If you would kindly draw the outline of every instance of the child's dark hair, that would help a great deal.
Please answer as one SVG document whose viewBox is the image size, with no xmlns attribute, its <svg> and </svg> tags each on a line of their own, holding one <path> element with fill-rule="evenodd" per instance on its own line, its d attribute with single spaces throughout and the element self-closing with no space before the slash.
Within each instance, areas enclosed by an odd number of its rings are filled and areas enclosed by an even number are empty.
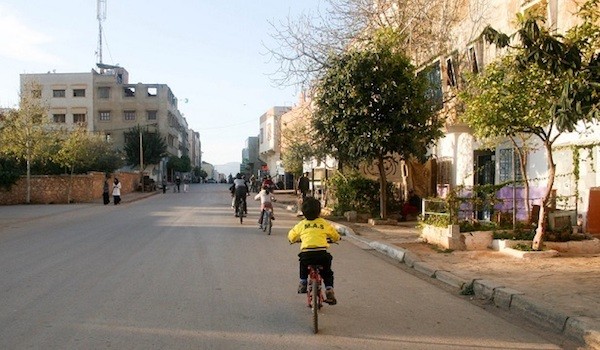
<svg viewBox="0 0 600 350">
<path fill-rule="evenodd" d="M 314 220 L 320 216 L 321 208 L 321 202 L 313 197 L 308 197 L 303 201 L 302 206 L 302 212 L 306 219 L 310 220 Z"/>
</svg>

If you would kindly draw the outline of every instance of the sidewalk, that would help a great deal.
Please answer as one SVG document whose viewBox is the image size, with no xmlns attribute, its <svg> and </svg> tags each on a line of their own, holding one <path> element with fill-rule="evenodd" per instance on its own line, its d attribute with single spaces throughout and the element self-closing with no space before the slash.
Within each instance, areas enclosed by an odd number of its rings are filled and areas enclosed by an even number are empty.
<svg viewBox="0 0 600 350">
<path fill-rule="evenodd" d="M 18 205 L 0 206 L 0 233 L 2 227 L 7 227 L 10 223 L 25 222 L 35 219 L 58 215 L 73 211 L 79 210 L 90 207 L 103 206 L 102 198 L 99 198 L 97 202 L 91 203 L 56 204 L 26 204 Z M 159 191 L 151 192 L 133 192 L 124 194 L 120 205 L 137 201 L 163 192 Z M 111 196 L 111 203 L 107 205 L 114 206 Z"/>
<path fill-rule="evenodd" d="M 585 345 L 587 349 L 600 349 L 600 254 L 590 255 L 567 256 L 563 255 L 551 258 L 519 259 L 492 250 L 478 251 L 461 251 L 443 252 L 433 246 L 420 241 L 420 233 L 416 226 L 417 222 L 403 222 L 396 226 L 388 225 L 379 225 L 375 226 L 364 223 L 352 223 L 336 220 L 338 230 L 345 233 L 347 239 L 367 249 L 373 249 L 407 265 L 427 277 L 434 278 L 448 285 L 458 293 L 465 294 L 524 318 L 536 325 L 578 341 Z M 287 198 L 277 198 L 281 205 L 291 206 L 295 199 Z"/>
</svg>

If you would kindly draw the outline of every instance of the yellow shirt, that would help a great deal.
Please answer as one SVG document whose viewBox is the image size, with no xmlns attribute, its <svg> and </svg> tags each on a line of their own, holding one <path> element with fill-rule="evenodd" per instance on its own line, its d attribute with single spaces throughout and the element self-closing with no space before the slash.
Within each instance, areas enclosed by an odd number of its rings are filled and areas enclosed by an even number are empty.
<svg viewBox="0 0 600 350">
<path fill-rule="evenodd" d="M 327 239 L 328 237 L 333 243 L 341 239 L 340 235 L 328 221 L 322 218 L 318 218 L 314 220 L 310 220 L 304 219 L 294 226 L 288 233 L 288 239 L 292 244 L 300 240 L 301 242 L 301 251 L 310 250 L 327 249 L 329 246 Z"/>
</svg>

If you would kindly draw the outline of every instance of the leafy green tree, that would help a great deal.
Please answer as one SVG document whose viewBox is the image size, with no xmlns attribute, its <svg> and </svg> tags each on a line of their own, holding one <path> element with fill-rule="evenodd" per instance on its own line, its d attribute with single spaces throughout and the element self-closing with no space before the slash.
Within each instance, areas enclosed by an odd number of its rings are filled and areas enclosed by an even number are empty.
<svg viewBox="0 0 600 350">
<path fill-rule="evenodd" d="M 167 163 L 167 167 L 168 171 L 182 172 L 187 172 L 191 171 L 192 167 L 191 166 L 191 161 L 189 157 L 184 155 L 185 156 L 177 157 L 171 157 Z"/>
<path fill-rule="evenodd" d="M 26 173 L 27 177 L 26 184 L 27 190 L 26 203 L 31 203 L 31 164 L 37 161 L 42 162 L 50 158 L 50 153 L 56 140 L 54 133 L 49 126 L 48 115 L 48 108 L 44 106 L 39 96 L 40 89 L 39 84 L 29 83 L 24 88 L 21 94 L 19 109 L 10 111 L 4 115 L 0 129 L 0 155 L 20 161 L 26 162 Z"/>
<path fill-rule="evenodd" d="M 22 174 L 17 163 L 15 159 L 0 159 L 0 188 L 4 188 L 8 191 L 18 180 Z"/>
<path fill-rule="evenodd" d="M 546 230 L 546 220 L 551 193 L 554 182 L 556 166 L 553 159 L 552 146 L 556 133 L 552 133 L 551 128 L 555 127 L 558 132 L 573 132 L 581 122 L 597 120 L 600 116 L 600 65 L 600 29 L 598 25 L 600 16 L 600 0 L 587 0 L 580 8 L 579 15 L 583 20 L 581 24 L 570 29 L 566 36 L 556 34 L 545 27 L 544 17 L 519 17 L 519 30 L 511 37 L 488 26 L 484 32 L 486 39 L 500 47 L 510 47 L 514 52 L 514 63 L 526 74 L 537 71 L 544 77 L 561 88 L 556 95 L 547 95 L 550 106 L 544 110 L 536 110 L 534 118 L 543 118 L 532 132 L 537 135 L 545 135 L 543 141 L 546 152 L 548 168 L 548 181 L 540 210 L 538 226 L 533 242 L 533 249 L 541 250 Z M 518 46 L 511 46 L 513 37 L 517 39 Z M 546 128 L 547 131 L 541 132 L 538 128 Z"/>
<path fill-rule="evenodd" d="M 428 146 L 441 135 L 442 121 L 435 117 L 430 100 L 426 97 L 427 85 L 425 78 L 415 74 L 415 70 L 410 61 L 394 43 L 393 33 L 384 33 L 370 43 L 365 43 L 361 48 L 353 48 L 342 54 L 330 57 L 328 69 L 318 82 L 315 101 L 316 107 L 312 123 L 317 139 L 326 147 L 327 152 L 342 162 L 354 163 L 359 162 L 376 163 L 379 171 L 380 218 L 387 219 L 387 200 L 385 163 L 394 152 L 404 159 L 415 157 L 422 160 L 426 157 Z"/>
<path fill-rule="evenodd" d="M 140 165 L 140 137 L 142 142 L 143 161 L 144 169 L 139 169 L 142 173 L 149 164 L 157 164 L 166 155 L 167 145 L 165 138 L 161 136 L 159 132 L 150 132 L 148 127 L 143 127 L 138 125 L 125 132 L 125 144 L 124 148 L 126 159 L 126 163 L 133 166 Z"/>
<path fill-rule="evenodd" d="M 120 158 L 113 149 L 112 144 L 104 140 L 103 135 L 93 134 L 89 133 L 85 128 L 81 127 L 67 132 L 60 145 L 60 148 L 53 157 L 54 161 L 63 167 L 69 169 L 71 180 L 69 184 L 67 196 L 69 203 L 71 199 L 72 179 L 73 174 L 86 172 L 92 170 L 107 172 L 112 172 L 120 166 Z"/>
<path fill-rule="evenodd" d="M 200 167 L 197 166 L 193 168 L 193 172 L 195 176 L 200 178 L 205 179 L 208 177 L 208 174 Z"/>
<path fill-rule="evenodd" d="M 297 176 L 303 172 L 304 161 L 316 156 L 313 145 L 314 140 L 310 140 L 309 125 L 301 124 L 299 123 L 283 130 L 282 135 L 282 139 L 285 140 L 286 147 L 282 151 L 282 156 L 283 165 L 287 172 L 289 172 Z"/>
<path fill-rule="evenodd" d="M 488 65 L 483 73 L 469 77 L 466 87 L 459 95 L 465 106 L 465 111 L 460 118 L 472 128 L 475 136 L 484 144 L 496 144 L 507 139 L 512 143 L 518 156 L 526 194 L 528 195 L 529 189 L 526 167 L 528 150 L 534 148 L 530 140 L 532 136 L 537 137 L 542 143 L 545 149 L 551 149 L 552 145 L 560 134 L 556 133 L 555 125 L 548 122 L 547 111 L 552 107 L 552 97 L 560 94 L 560 82 L 536 66 L 519 67 L 514 63 L 515 57 L 511 56 L 506 56 Z"/>
</svg>

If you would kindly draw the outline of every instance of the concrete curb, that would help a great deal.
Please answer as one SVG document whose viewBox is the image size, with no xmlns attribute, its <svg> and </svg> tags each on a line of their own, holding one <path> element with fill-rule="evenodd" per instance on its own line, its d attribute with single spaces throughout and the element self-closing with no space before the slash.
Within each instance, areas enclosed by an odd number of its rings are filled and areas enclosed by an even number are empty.
<svg viewBox="0 0 600 350">
<path fill-rule="evenodd" d="M 550 306 L 531 298 L 523 293 L 489 280 L 475 278 L 466 280 L 447 271 L 442 270 L 422 261 L 414 254 L 407 250 L 377 241 L 370 241 L 356 235 L 350 228 L 338 223 L 334 223 L 337 229 L 353 240 L 363 245 L 367 245 L 377 251 L 408 266 L 430 278 L 434 278 L 457 290 L 462 294 L 474 294 L 477 298 L 493 302 L 495 306 L 506 310 L 513 314 L 518 315 L 530 321 L 539 327 L 565 336 L 573 340 L 580 342 L 590 349 L 600 349 L 600 321 L 583 317 L 568 316 Z"/>
</svg>

